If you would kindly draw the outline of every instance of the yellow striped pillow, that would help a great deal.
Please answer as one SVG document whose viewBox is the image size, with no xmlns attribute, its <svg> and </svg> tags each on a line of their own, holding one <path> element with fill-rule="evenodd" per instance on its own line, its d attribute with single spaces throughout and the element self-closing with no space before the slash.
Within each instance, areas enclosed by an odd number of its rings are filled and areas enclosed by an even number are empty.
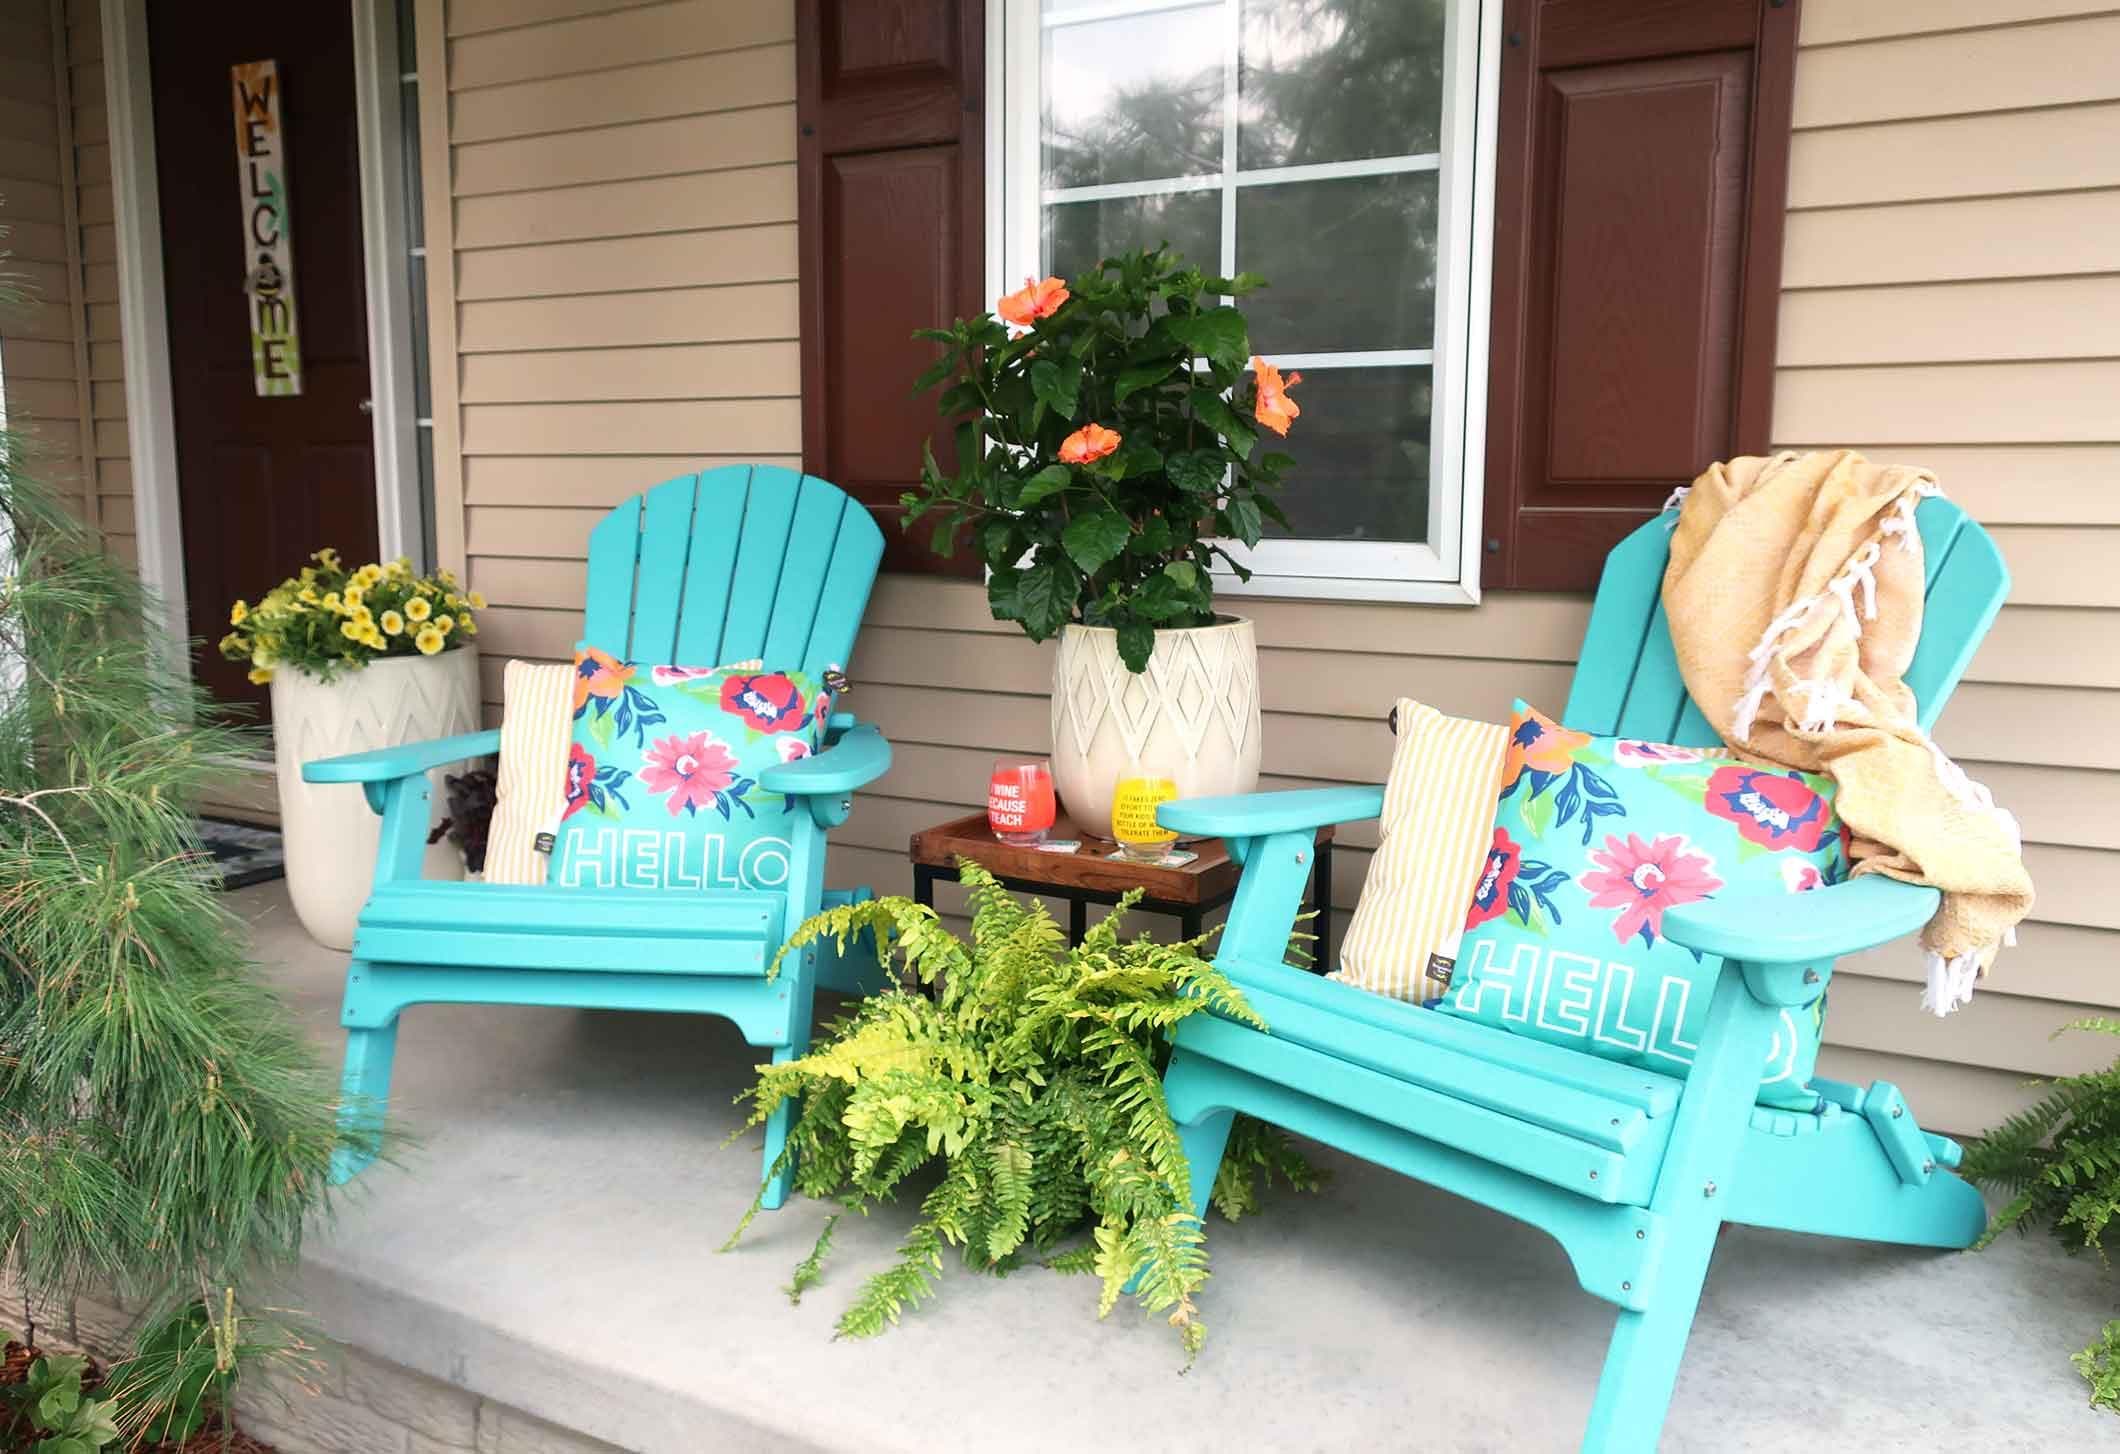
<svg viewBox="0 0 2120 1454">
<path fill-rule="evenodd" d="M 1447 986 L 1475 884 L 1486 858 L 1508 738 L 1507 726 L 1450 717 L 1404 697 L 1394 709 L 1397 738 L 1380 821 L 1380 844 L 1373 857 L 1332 979 L 1401 999 L 1420 1001 L 1438 997 Z"/>
<path fill-rule="evenodd" d="M 572 734 L 572 694 L 575 672 L 571 662 L 539 663 L 511 660 L 505 668 L 503 714 L 495 807 L 490 826 L 484 876 L 488 883 L 544 885 L 550 856 L 535 849 L 536 835 L 555 828 L 566 800 L 566 773 Z"/>
</svg>

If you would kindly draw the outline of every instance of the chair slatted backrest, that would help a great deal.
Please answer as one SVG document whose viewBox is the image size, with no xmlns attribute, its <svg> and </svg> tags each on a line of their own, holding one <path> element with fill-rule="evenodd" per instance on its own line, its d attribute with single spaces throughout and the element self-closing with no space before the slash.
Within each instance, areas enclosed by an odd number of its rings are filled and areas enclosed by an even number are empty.
<svg viewBox="0 0 2120 1454">
<path fill-rule="evenodd" d="M 584 641 L 625 660 L 703 666 L 762 657 L 769 668 L 817 673 L 847 663 L 881 558 L 884 537 L 867 509 L 825 480 L 775 466 L 732 465 L 670 480 L 620 504 L 591 532 Z"/>
<path fill-rule="evenodd" d="M 1691 746 L 1717 746 L 1716 733 L 1685 692 L 1660 596 L 1669 548 L 1671 516 L 1646 522 L 1611 551 L 1604 569 L 1563 720 L 1576 730 Z M 1920 726 L 1930 730 L 2002 604 L 2010 586 L 2007 569 L 1990 535 L 1957 506 L 1939 496 L 1921 502 L 1916 517 L 1924 549 L 1926 585 L 1923 632 L 1905 679 L 1915 696 Z"/>
</svg>

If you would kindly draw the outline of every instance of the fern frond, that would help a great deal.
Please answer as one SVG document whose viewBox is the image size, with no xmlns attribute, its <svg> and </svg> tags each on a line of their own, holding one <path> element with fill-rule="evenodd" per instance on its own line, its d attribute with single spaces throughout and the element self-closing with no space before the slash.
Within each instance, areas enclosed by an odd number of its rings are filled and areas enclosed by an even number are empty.
<svg viewBox="0 0 2120 1454">
<path fill-rule="evenodd" d="M 842 1214 L 835 1213 L 827 1217 L 809 1254 L 797 1264 L 790 1283 L 784 1290 L 791 1304 L 799 1304 L 802 1294 L 821 1280 L 822 1263 L 831 1250 L 833 1232 Z"/>
</svg>

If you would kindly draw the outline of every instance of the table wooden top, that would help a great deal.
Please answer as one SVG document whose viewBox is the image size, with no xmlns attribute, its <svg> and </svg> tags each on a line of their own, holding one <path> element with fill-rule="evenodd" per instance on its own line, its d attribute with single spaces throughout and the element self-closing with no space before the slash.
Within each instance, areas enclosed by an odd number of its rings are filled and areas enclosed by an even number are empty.
<svg viewBox="0 0 2120 1454">
<path fill-rule="evenodd" d="M 1139 887 L 1151 901 L 1182 906 L 1216 902 L 1234 890 L 1242 868 L 1230 857 L 1224 840 L 1207 839 L 1180 845 L 1198 855 L 1192 862 L 1175 868 L 1108 858 L 1118 845 L 1080 833 L 1063 812 L 1049 835 L 1050 840 L 1081 839 L 1081 847 L 1072 855 L 1006 844 L 996 839 L 983 810 L 922 830 L 911 838 L 910 856 L 916 863 L 952 869 L 959 857 L 969 858 L 1000 877 L 1058 889 L 1078 889 L 1117 895 Z M 1317 842 L 1331 841 L 1334 830 L 1329 826 L 1319 829 Z"/>
</svg>

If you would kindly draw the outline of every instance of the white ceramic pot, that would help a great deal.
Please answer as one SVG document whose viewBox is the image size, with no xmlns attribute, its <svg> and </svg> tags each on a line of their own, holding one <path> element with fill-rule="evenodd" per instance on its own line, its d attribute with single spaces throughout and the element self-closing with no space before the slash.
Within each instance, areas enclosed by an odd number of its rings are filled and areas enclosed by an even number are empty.
<svg viewBox="0 0 2120 1454">
<path fill-rule="evenodd" d="M 1250 792 L 1257 784 L 1261 758 L 1261 726 L 1255 634 L 1249 619 L 1223 617 L 1208 627 L 1158 630 L 1147 670 L 1131 674 L 1118 654 L 1115 630 L 1071 624 L 1063 629 L 1056 658 L 1052 702 L 1052 765 L 1057 792 L 1077 828 L 1109 839 L 1114 789 L 1133 758 L 1153 775 L 1173 779 L 1181 798 Z"/>
<path fill-rule="evenodd" d="M 290 899 L 303 928 L 322 946 L 343 950 L 351 948 L 356 919 L 370 891 L 381 819 L 368 808 L 360 785 L 312 785 L 301 780 L 301 765 L 312 760 L 474 731 L 480 726 L 477 648 L 467 645 L 428 657 L 387 657 L 327 682 L 285 666 L 272 677 L 271 700 L 279 799 Z M 461 879 L 464 869 L 456 846 L 446 838 L 426 850 L 425 877 Z M 434 771 L 430 828 L 445 812 L 444 773 L 462 770 L 455 764 Z"/>
</svg>

